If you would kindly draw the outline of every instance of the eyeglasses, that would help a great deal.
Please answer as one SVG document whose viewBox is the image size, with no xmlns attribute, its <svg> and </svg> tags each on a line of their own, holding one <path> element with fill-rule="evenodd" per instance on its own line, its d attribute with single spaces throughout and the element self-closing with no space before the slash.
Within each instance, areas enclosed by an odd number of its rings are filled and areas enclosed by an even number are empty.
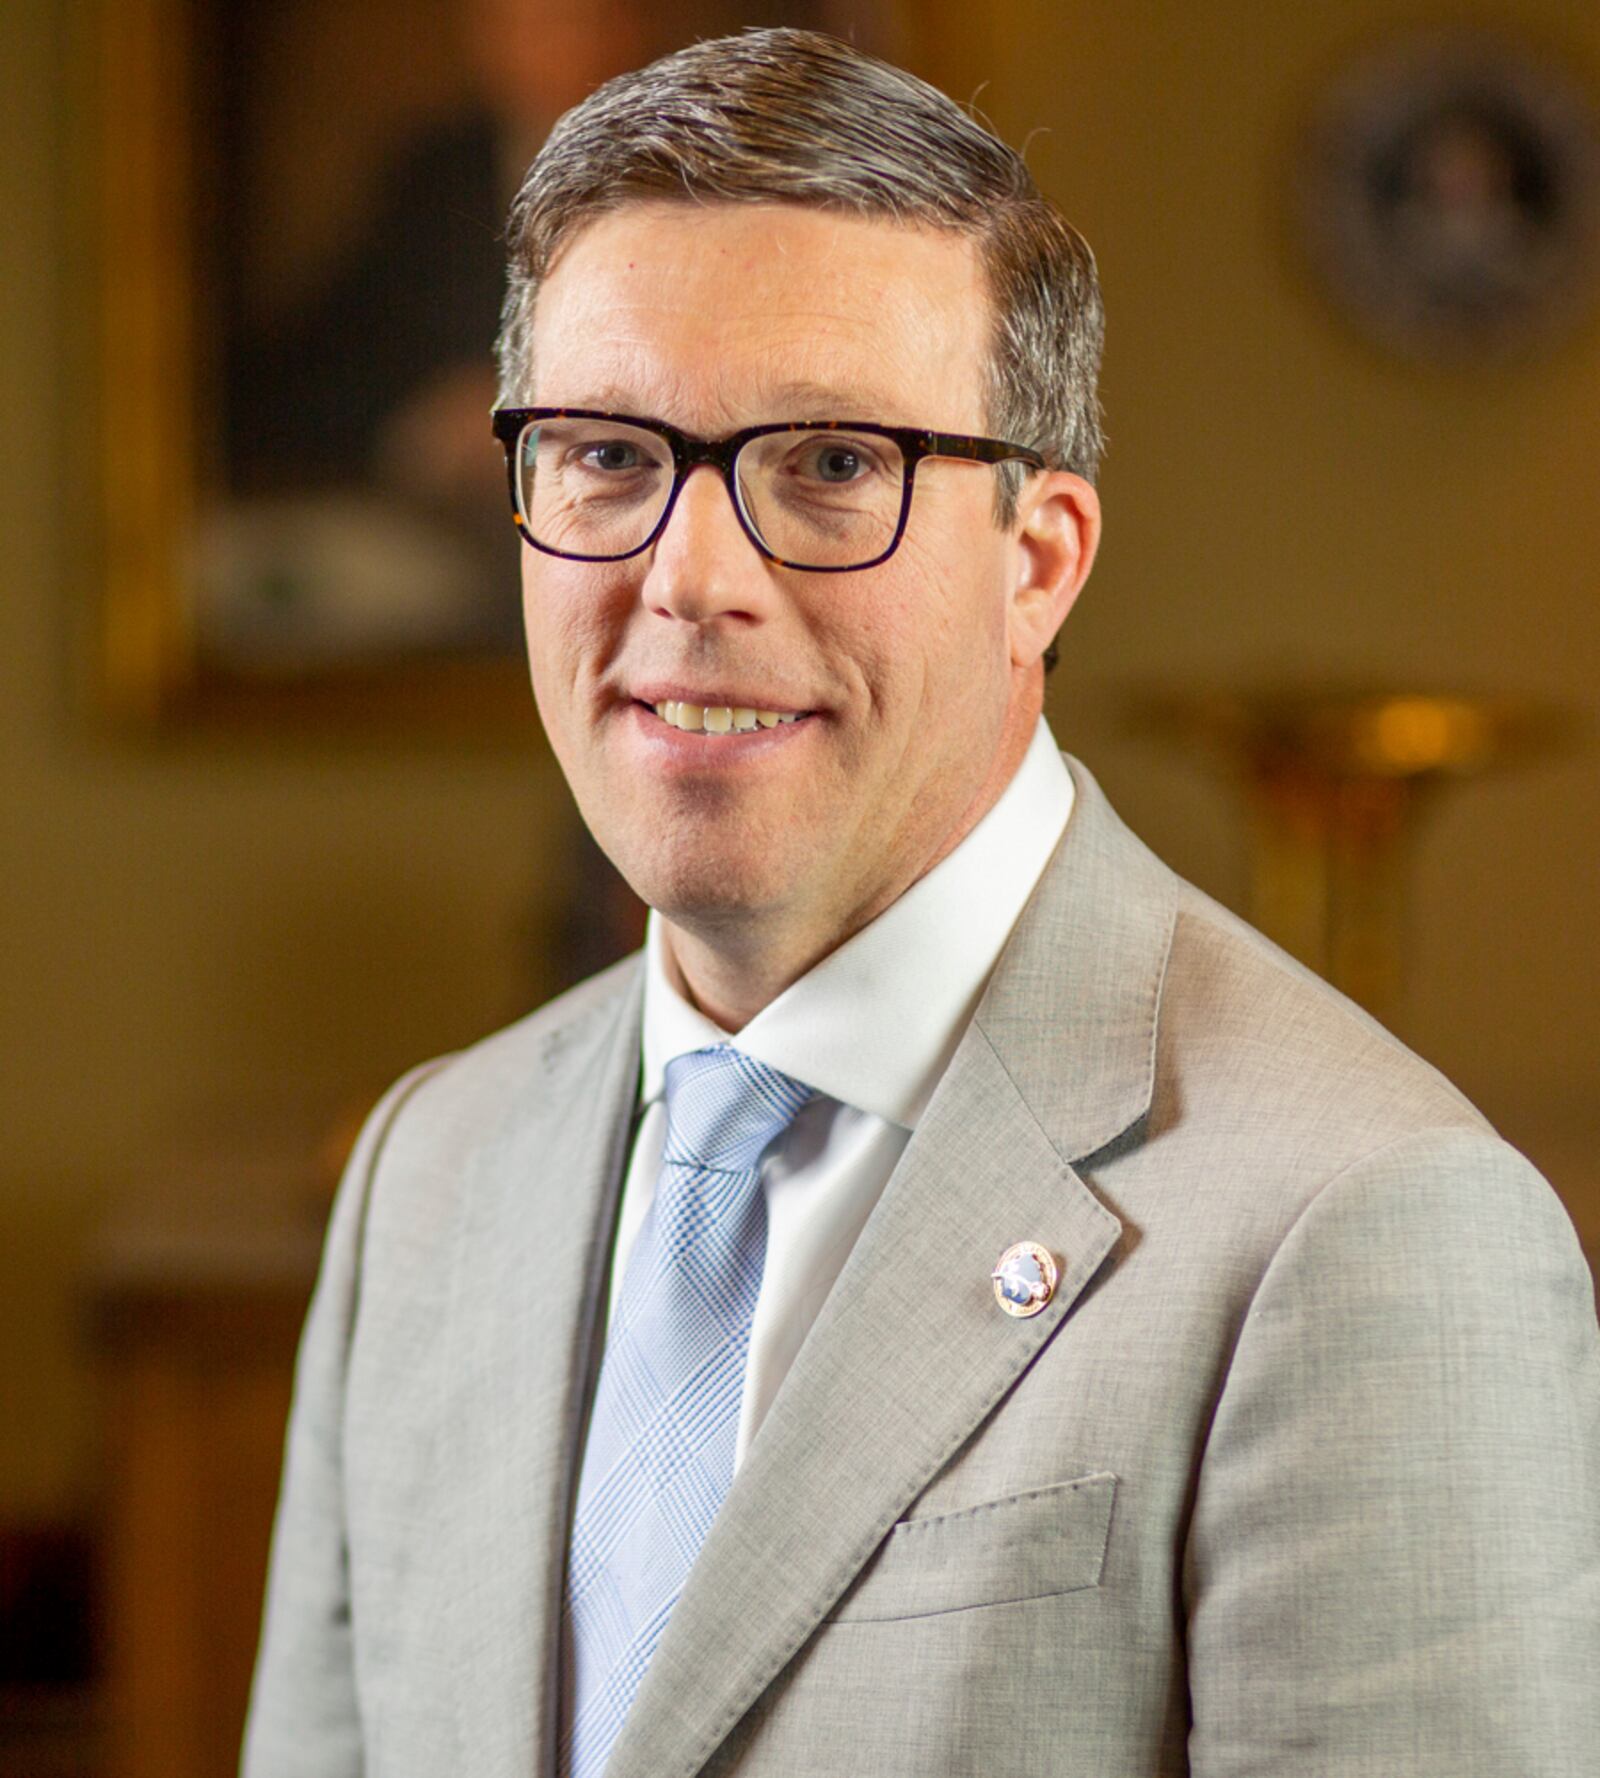
<svg viewBox="0 0 1600 1778">
<path fill-rule="evenodd" d="M 697 439 L 661 422 L 588 410 L 534 407 L 498 409 L 493 414 L 493 431 L 505 447 L 514 518 L 523 539 L 544 553 L 576 561 L 615 562 L 643 552 L 661 535 L 689 473 L 703 464 L 720 470 L 743 530 L 759 553 L 779 566 L 816 572 L 845 572 L 876 566 L 894 553 L 906 530 L 917 466 L 930 456 L 993 464 L 1018 461 L 1037 471 L 1046 465 L 1039 451 L 997 440 L 857 422 L 776 423 L 746 428 L 718 441 Z"/>
</svg>

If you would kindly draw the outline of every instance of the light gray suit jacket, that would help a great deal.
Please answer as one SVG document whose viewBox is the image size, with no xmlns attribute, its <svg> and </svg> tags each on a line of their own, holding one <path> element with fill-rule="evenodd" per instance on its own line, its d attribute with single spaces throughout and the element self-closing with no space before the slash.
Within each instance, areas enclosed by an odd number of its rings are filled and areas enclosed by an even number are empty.
<svg viewBox="0 0 1600 1778">
<path fill-rule="evenodd" d="M 958 1051 L 734 1481 L 617 1741 L 607 1778 L 990 1775 L 1591 1775 L 1600 1770 L 1600 1345 L 1589 1277 L 1570 1222 L 1548 1186 L 1434 1070 L 1150 855 L 1073 761 L 1079 804 Z M 557 1629 L 574 1480 L 598 1352 L 602 1292 L 639 1074 L 641 966 L 634 957 L 468 1052 L 412 1073 L 373 1114 L 340 1190 L 302 1348 L 245 1761 L 250 1778 L 545 1778 L 552 1770 Z M 1003 1248 L 1037 1240 L 1061 1258 L 1060 1288 L 1034 1320 L 999 1313 L 988 1275 Z"/>
</svg>

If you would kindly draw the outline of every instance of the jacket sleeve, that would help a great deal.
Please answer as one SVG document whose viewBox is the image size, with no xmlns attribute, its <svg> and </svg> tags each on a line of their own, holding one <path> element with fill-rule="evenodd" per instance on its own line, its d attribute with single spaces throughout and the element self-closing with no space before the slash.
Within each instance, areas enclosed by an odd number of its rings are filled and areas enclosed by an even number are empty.
<svg viewBox="0 0 1600 1778">
<path fill-rule="evenodd" d="M 1190 1763 L 1195 1778 L 1433 1775 L 1452 1778 L 1594 1778 L 1600 1763 L 1600 1342 L 1591 1277 L 1561 1202 L 1522 1156 L 1486 1132 L 1463 1129 L 1412 1133 L 1335 1176 L 1302 1212 L 1267 1267 L 1242 1326 L 1203 1456 L 1184 1562 L 1191 1712 Z"/>
<path fill-rule="evenodd" d="M 390 1089 L 364 1124 L 335 1198 L 316 1285 L 299 1346 L 281 1489 L 274 1526 L 262 1632 L 244 1737 L 242 1778 L 360 1778 L 365 1764 L 353 1654 L 342 1460 L 345 1379 L 359 1305 L 362 1242 L 367 1209 L 383 1147 L 402 1104 L 438 1063 L 429 1063 L 405 1076 Z"/>
</svg>

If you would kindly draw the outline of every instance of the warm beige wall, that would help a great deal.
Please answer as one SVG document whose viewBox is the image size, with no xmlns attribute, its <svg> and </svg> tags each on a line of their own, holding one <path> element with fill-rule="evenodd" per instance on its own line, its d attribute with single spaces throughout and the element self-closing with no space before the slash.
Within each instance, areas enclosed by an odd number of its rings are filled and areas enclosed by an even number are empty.
<svg viewBox="0 0 1600 1778">
<path fill-rule="evenodd" d="M 0 270 L 0 944 L 0 1428 L 0 1516 L 70 1504 L 83 1484 L 93 1427 L 71 1295 L 78 1255 L 100 1218 L 155 1194 L 165 1158 L 221 1125 L 275 1111 L 287 1137 L 412 1060 L 503 1021 L 535 991 L 522 933 L 557 891 L 540 851 L 560 807 L 548 763 L 531 754 L 400 746 L 132 745 L 86 731 L 76 706 L 77 624 L 92 594 L 69 526 L 85 505 L 63 402 L 87 387 L 83 238 L 61 82 L 76 0 L 12 0 L 0 10 Z M 988 80 L 983 102 L 1014 137 L 1044 123 L 1029 157 L 1099 250 L 1110 304 L 1108 534 L 1102 564 L 1070 629 L 1053 710 L 1061 734 L 1094 765 L 1138 828 L 1205 885 L 1234 896 L 1241 881 L 1236 811 L 1205 774 L 1117 731 L 1113 687 L 1131 678 L 1229 682 L 1283 670 L 1523 689 L 1593 712 L 1600 667 L 1600 504 L 1594 497 L 1600 412 L 1600 331 L 1525 369 L 1474 376 L 1407 370 L 1361 345 L 1325 313 L 1278 244 L 1284 144 L 1319 73 L 1371 28 L 1408 16 L 1404 5 L 1347 0 L 1337 10 L 1221 0 L 1207 7 L 1000 1 L 965 44 L 960 76 L 933 31 L 928 53 L 959 93 Z M 1464 789 L 1438 811 L 1418 857 L 1418 949 L 1406 1032 L 1549 1167 L 1593 1239 L 1600 1233 L 1595 896 L 1600 783 L 1594 752 Z M 1600 87 L 1600 19 L 1555 0 L 1518 0 L 1504 8 L 1563 43 Z"/>
</svg>

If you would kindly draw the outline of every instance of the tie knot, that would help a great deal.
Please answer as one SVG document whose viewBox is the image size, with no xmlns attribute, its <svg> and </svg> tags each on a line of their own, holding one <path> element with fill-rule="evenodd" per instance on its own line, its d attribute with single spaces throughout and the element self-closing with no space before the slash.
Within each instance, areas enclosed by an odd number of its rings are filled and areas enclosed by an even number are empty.
<svg viewBox="0 0 1600 1778">
<path fill-rule="evenodd" d="M 667 1127 L 663 1160 L 704 1170 L 745 1171 L 755 1167 L 767 1146 L 789 1125 L 802 1106 L 813 1096 L 813 1089 L 726 1044 L 682 1054 L 666 1064 L 665 1076 Z"/>
</svg>

